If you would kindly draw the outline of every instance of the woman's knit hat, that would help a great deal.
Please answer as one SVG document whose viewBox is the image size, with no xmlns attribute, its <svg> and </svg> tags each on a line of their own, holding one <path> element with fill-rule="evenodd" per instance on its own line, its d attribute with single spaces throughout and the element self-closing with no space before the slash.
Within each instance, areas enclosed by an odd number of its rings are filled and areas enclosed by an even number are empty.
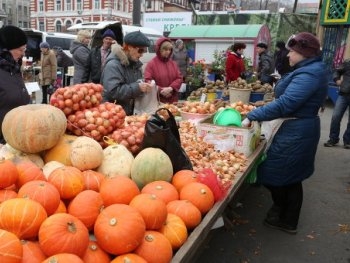
<svg viewBox="0 0 350 263">
<path fill-rule="evenodd" d="M 0 29 L 0 48 L 6 49 L 9 50 L 15 49 L 20 47 L 26 45 L 27 41 L 27 37 L 23 30 L 15 26 L 9 25 L 5 26 Z"/>
<path fill-rule="evenodd" d="M 296 35 L 292 35 L 287 42 L 286 46 L 287 48 L 296 52 L 307 58 L 318 56 L 321 54 L 320 45 L 320 43 L 316 36 L 310 33 L 306 32 L 302 32 Z"/>
</svg>

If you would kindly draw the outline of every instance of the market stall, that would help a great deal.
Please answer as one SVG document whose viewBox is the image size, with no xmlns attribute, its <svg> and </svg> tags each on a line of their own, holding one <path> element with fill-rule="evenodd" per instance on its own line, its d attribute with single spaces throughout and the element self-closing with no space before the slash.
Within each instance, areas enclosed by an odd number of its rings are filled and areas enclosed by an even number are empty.
<svg viewBox="0 0 350 263">
<path fill-rule="evenodd" d="M 266 144 L 264 140 L 262 140 L 258 147 L 254 152 L 248 159 L 247 163 L 247 167 L 245 171 L 239 174 L 233 179 L 232 184 L 230 188 L 226 197 L 221 201 L 217 202 L 214 206 L 206 215 L 203 219 L 201 223 L 197 226 L 189 236 L 188 239 L 175 254 L 171 262 L 176 263 L 180 263 L 193 262 L 193 258 L 203 244 L 210 231 L 215 223 L 222 214 L 227 206 L 234 197 L 244 182 L 247 177 L 253 169 L 256 162 L 264 151 Z"/>
</svg>

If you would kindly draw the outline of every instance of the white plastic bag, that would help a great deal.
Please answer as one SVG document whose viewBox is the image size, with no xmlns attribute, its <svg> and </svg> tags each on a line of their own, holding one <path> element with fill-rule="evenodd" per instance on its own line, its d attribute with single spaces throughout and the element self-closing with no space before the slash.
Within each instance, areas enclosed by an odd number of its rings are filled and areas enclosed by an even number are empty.
<svg viewBox="0 0 350 263">
<path fill-rule="evenodd" d="M 160 104 L 158 92 L 156 85 L 154 81 L 152 81 L 152 88 L 151 92 L 145 93 L 141 96 L 135 99 L 134 106 L 134 115 L 140 115 L 145 113 L 150 114 L 152 114 L 159 108 Z"/>
</svg>

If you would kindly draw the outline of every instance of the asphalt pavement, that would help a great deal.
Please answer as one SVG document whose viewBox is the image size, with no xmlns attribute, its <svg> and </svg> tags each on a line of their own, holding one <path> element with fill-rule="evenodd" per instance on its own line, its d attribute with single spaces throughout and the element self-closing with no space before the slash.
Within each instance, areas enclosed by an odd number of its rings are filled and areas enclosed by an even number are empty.
<svg viewBox="0 0 350 263">
<path fill-rule="evenodd" d="M 266 212 L 272 203 L 268 191 L 262 186 L 244 185 L 225 211 L 233 226 L 229 227 L 227 223 L 224 227 L 211 230 L 204 244 L 198 252 L 192 262 L 205 263 L 350 263 L 350 150 L 342 147 L 342 140 L 340 146 L 328 148 L 322 145 L 328 140 L 329 128 L 333 106 L 332 102 L 328 101 L 324 112 L 320 114 L 321 118 L 321 137 L 316 157 L 315 171 L 312 177 L 304 181 L 303 185 L 304 193 L 304 200 L 301 212 L 297 235 L 291 235 L 281 231 L 268 228 L 262 224 Z M 341 135 L 347 125 L 348 111 L 342 120 Z"/>
</svg>

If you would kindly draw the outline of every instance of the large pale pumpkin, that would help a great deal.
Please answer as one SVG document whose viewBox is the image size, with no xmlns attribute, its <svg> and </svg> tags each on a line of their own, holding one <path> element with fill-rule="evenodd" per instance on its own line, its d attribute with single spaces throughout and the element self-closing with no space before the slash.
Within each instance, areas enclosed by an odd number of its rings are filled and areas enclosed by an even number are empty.
<svg viewBox="0 0 350 263">
<path fill-rule="evenodd" d="M 134 156 L 132 154 L 124 145 L 120 144 L 116 144 L 106 147 L 103 151 L 103 156 L 104 154 L 103 160 L 101 164 L 98 168 L 97 171 L 103 174 L 107 177 L 113 177 L 117 175 L 121 175 L 125 176 L 130 177 L 131 173 L 131 167 L 134 160 Z"/>
<path fill-rule="evenodd" d="M 150 147 L 144 149 L 136 156 L 131 168 L 131 178 L 136 182 L 140 189 L 141 189 L 147 184 L 154 181 L 161 180 L 165 181 L 170 182 L 173 174 L 173 169 L 171 161 L 169 157 L 165 152 L 158 148 L 154 148 Z"/>
<path fill-rule="evenodd" d="M 59 140 L 65 132 L 67 124 L 67 120 L 65 114 L 59 109 L 53 106 L 45 104 L 27 104 L 29 105 L 20 106 L 13 109 L 5 115 L 2 125 L 2 133 L 7 143 L 16 149 L 26 153 L 37 153 L 52 148 Z"/>
<path fill-rule="evenodd" d="M 86 136 L 81 136 L 74 140 L 71 146 L 70 158 L 72 165 L 82 171 L 96 168 L 101 165 L 103 158 L 103 151 L 102 147 L 98 142 L 91 138 Z"/>
</svg>

